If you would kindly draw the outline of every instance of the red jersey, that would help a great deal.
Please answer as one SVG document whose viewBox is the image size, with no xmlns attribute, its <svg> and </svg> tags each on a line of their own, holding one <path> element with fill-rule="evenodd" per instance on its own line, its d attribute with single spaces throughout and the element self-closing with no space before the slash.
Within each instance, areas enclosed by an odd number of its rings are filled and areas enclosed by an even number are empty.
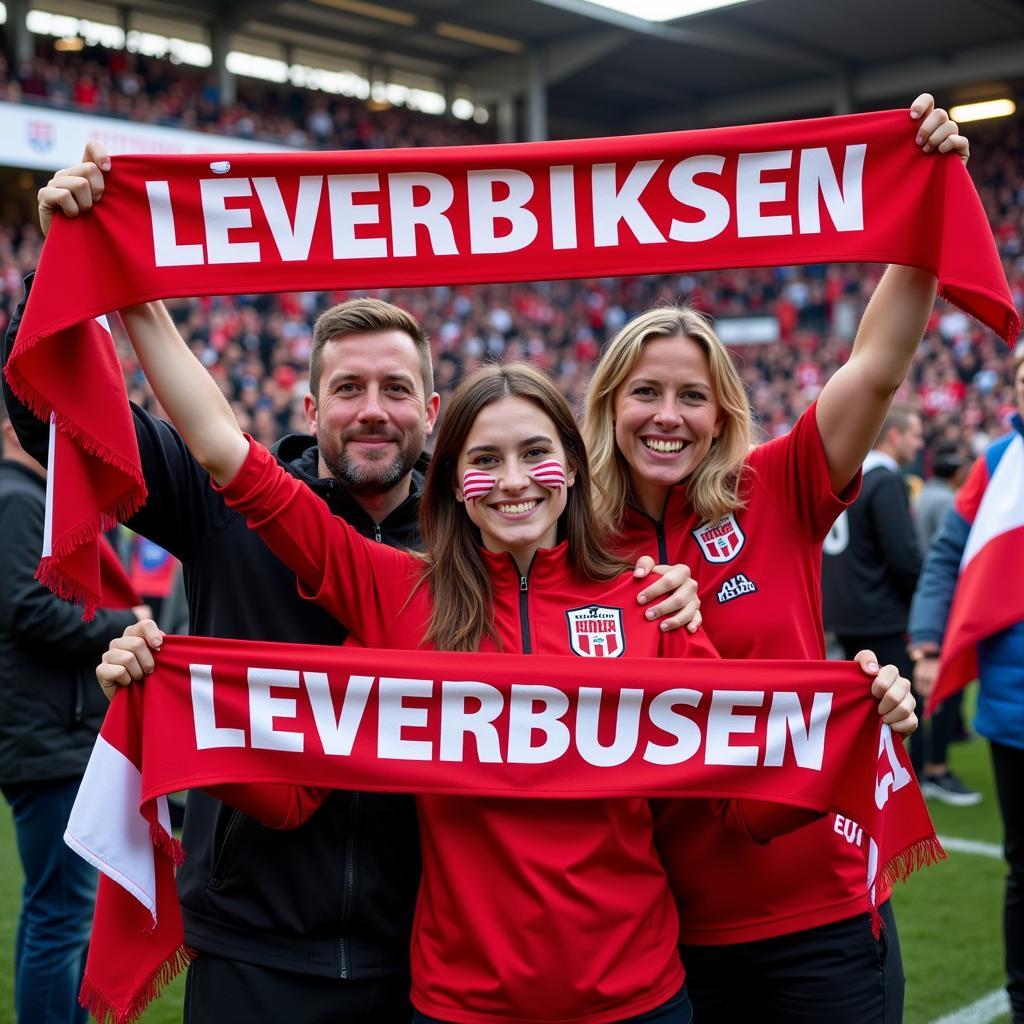
<svg viewBox="0 0 1024 1024">
<path fill-rule="evenodd" d="M 662 866 L 654 847 L 651 814 L 646 799 L 528 800 L 421 795 L 417 797 L 424 868 L 412 941 L 412 1002 L 423 1014 L 463 1024 L 540 1024 L 602 1024 L 645 1013 L 671 998 L 685 980 L 677 954 L 678 919 Z M 284 471 L 264 448 L 252 442 L 247 461 L 223 493 L 231 506 L 243 512 L 274 553 L 298 573 L 301 591 L 328 609 L 366 646 L 420 650 L 430 614 L 430 597 L 426 586 L 415 587 L 424 566 L 416 557 L 361 537 L 307 488 Z M 550 655 L 715 657 L 708 639 L 681 631 L 666 634 L 645 620 L 635 597 L 641 587 L 630 572 L 603 584 L 572 576 L 563 544 L 537 553 L 525 578 L 509 555 L 484 552 L 493 584 L 494 622 L 503 650 Z M 495 644 L 484 642 L 480 650 L 495 651 Z"/>
<path fill-rule="evenodd" d="M 741 493 L 746 506 L 714 524 L 701 524 L 689 504 L 684 484 L 671 489 L 659 522 L 628 506 L 622 527 L 620 549 L 627 554 L 651 554 L 663 562 L 688 564 L 701 589 L 703 626 L 723 658 L 824 659 L 820 579 L 823 541 L 839 513 L 855 499 L 860 487 L 859 475 L 839 496 L 833 492 L 813 404 L 788 434 L 753 449 L 748 455 Z M 705 803 L 671 802 L 658 812 L 657 841 L 679 906 L 683 944 L 725 945 L 787 934 L 851 917 L 865 910 L 866 852 L 854 844 L 861 832 L 835 814 L 761 847 L 726 830 Z"/>
</svg>

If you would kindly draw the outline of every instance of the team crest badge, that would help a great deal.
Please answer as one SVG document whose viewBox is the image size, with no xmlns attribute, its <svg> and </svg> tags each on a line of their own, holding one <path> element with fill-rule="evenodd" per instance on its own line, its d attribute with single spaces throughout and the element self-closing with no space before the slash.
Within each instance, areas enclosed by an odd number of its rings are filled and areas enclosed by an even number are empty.
<svg viewBox="0 0 1024 1024">
<path fill-rule="evenodd" d="M 625 649 L 625 637 L 621 609 L 607 606 L 589 605 L 566 611 L 570 648 L 577 655 L 585 657 L 621 657 Z"/>
<path fill-rule="evenodd" d="M 699 544 L 706 561 L 713 563 L 726 563 L 735 558 L 743 547 L 745 540 L 745 536 L 734 515 L 731 513 L 714 523 L 706 524 L 691 532 Z"/>
</svg>

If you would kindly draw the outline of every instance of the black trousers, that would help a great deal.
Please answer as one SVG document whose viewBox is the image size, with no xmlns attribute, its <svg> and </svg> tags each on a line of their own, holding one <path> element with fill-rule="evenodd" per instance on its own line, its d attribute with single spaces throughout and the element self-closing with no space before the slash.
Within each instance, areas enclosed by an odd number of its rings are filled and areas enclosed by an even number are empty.
<svg viewBox="0 0 1024 1024">
<path fill-rule="evenodd" d="M 1007 983 L 1014 1024 L 1024 1024 L 1024 749 L 992 742 L 991 748 L 997 794 L 1004 825 L 1004 853 L 1009 866 L 1004 901 L 1004 930 Z"/>
<path fill-rule="evenodd" d="M 873 938 L 869 914 L 775 938 L 725 946 L 682 946 L 681 954 L 687 973 L 687 983 L 697 1024 L 737 1024 L 753 1020 L 761 1024 L 900 1024 L 903 1015 L 904 979 L 898 934 L 890 902 L 879 908 L 884 924 L 879 939 Z"/>
<path fill-rule="evenodd" d="M 837 635 L 837 640 L 843 648 L 846 658 L 851 659 L 862 649 L 872 650 L 881 666 L 894 663 L 903 677 L 913 680 L 913 664 L 907 651 L 907 636 L 902 632 L 897 634 L 861 636 Z M 918 777 L 922 776 L 925 760 L 932 760 L 927 751 L 926 729 L 920 728 L 910 737 L 909 750 L 911 763 Z M 923 715 L 923 699 L 915 692 L 918 702 L 919 718 Z"/>
<path fill-rule="evenodd" d="M 694 1018 L 691 1004 L 685 986 L 674 997 L 658 1007 L 641 1015 L 632 1017 L 617 1023 L 619 1024 L 693 1024 Z M 446 1022 L 433 1018 L 427 1017 L 417 1011 L 413 1016 L 412 1024 L 446 1024 Z"/>
<path fill-rule="evenodd" d="M 201 953 L 189 967 L 185 990 L 183 1024 L 283 1024 L 409 1024 L 413 1009 L 408 1001 L 409 984 L 406 978 L 393 977 L 348 981 L 278 970 Z"/>
</svg>

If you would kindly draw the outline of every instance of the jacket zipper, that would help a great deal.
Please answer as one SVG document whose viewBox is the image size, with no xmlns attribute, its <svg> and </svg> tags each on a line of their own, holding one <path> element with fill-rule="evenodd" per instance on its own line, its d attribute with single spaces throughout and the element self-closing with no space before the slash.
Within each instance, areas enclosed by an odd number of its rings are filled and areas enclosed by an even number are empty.
<svg viewBox="0 0 1024 1024">
<path fill-rule="evenodd" d="M 354 851 L 356 818 L 360 793 L 354 792 L 350 794 L 346 848 L 343 900 L 342 906 L 341 923 L 342 934 L 339 941 L 338 962 L 339 978 L 346 981 L 350 976 L 350 968 L 348 952 L 346 946 L 346 933 L 348 926 L 354 887 Z"/>
<path fill-rule="evenodd" d="M 80 676 L 76 676 L 75 697 L 75 704 L 73 714 L 73 722 L 76 726 L 82 723 L 84 712 L 84 688 L 83 681 Z"/>
<path fill-rule="evenodd" d="M 375 522 L 374 525 L 374 538 L 376 542 L 381 543 L 383 538 L 381 529 L 380 524 Z"/>
<path fill-rule="evenodd" d="M 660 519 L 655 522 L 655 526 L 659 558 L 659 564 L 667 564 L 668 559 L 667 552 L 667 544 L 663 520 Z"/>
<path fill-rule="evenodd" d="M 215 889 L 221 884 L 227 865 L 227 858 L 233 851 L 235 843 L 235 837 L 240 827 L 242 819 L 242 812 L 236 809 L 231 809 L 231 814 L 224 832 L 223 839 L 209 878 L 208 886 Z"/>
<path fill-rule="evenodd" d="M 532 558 L 526 574 L 519 576 L 519 607 L 522 647 L 522 653 L 527 654 L 532 653 L 532 641 L 528 615 L 529 611 L 529 585 L 528 578 L 534 561 L 536 557 L 536 552 Z"/>
<path fill-rule="evenodd" d="M 667 551 L 667 543 L 664 524 L 664 513 L 670 499 L 666 497 L 661 519 L 655 519 L 640 507 L 632 503 L 634 508 L 643 516 L 653 524 L 655 531 L 658 552 L 659 564 L 667 564 L 668 560 Z"/>
</svg>

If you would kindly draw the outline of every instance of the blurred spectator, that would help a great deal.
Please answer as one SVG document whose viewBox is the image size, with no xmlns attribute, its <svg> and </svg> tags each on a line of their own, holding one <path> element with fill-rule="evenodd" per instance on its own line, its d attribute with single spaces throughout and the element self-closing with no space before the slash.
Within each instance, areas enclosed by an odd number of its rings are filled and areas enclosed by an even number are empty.
<svg viewBox="0 0 1024 1024">
<path fill-rule="evenodd" d="M 62 837 L 78 787 L 104 716 L 106 701 L 95 682 L 94 667 L 110 640 L 148 611 L 99 609 L 91 622 L 82 621 L 80 608 L 59 599 L 34 578 L 43 537 L 45 501 L 45 471 L 19 444 L 0 400 L 0 580 L 0 687 L 0 788 L 13 814 L 17 846 L 25 878 L 14 952 L 15 1008 L 18 1024 L 85 1024 L 87 1013 L 77 1002 L 91 926 L 97 872 L 64 844 Z"/>
<path fill-rule="evenodd" d="M 906 635 L 909 608 L 922 562 L 902 471 L 914 462 L 922 446 L 922 417 L 917 410 L 903 403 L 894 403 L 887 415 L 876 443 L 864 461 L 861 492 L 852 505 L 840 515 L 825 542 L 822 575 L 824 626 L 835 633 L 847 659 L 853 659 L 861 649 L 871 650 L 882 664 L 896 664 L 902 675 L 910 679 L 913 667 L 907 654 Z M 911 741 L 911 759 L 920 777 L 924 769 L 923 751 L 915 736 Z"/>
<path fill-rule="evenodd" d="M 963 693 L 957 693 L 936 709 L 929 720 L 921 720 L 925 755 L 925 776 L 921 787 L 926 796 L 956 805 L 970 805 L 980 802 L 981 794 L 969 789 L 948 770 L 948 754 L 950 742 L 958 736 L 964 738 L 970 735 L 961 716 Z M 971 463 L 970 454 L 960 442 L 940 442 L 935 450 L 932 466 L 932 477 L 925 482 L 916 504 L 916 524 L 922 553 L 926 553 L 947 512 L 953 505 L 956 492 L 963 482 Z"/>
<path fill-rule="evenodd" d="M 953 503 L 956 491 L 964 480 L 972 458 L 962 444 L 954 441 L 941 441 L 935 448 L 932 464 L 932 476 L 925 481 L 915 506 L 919 545 L 922 552 L 927 551 L 933 537 L 946 513 Z"/>
</svg>

